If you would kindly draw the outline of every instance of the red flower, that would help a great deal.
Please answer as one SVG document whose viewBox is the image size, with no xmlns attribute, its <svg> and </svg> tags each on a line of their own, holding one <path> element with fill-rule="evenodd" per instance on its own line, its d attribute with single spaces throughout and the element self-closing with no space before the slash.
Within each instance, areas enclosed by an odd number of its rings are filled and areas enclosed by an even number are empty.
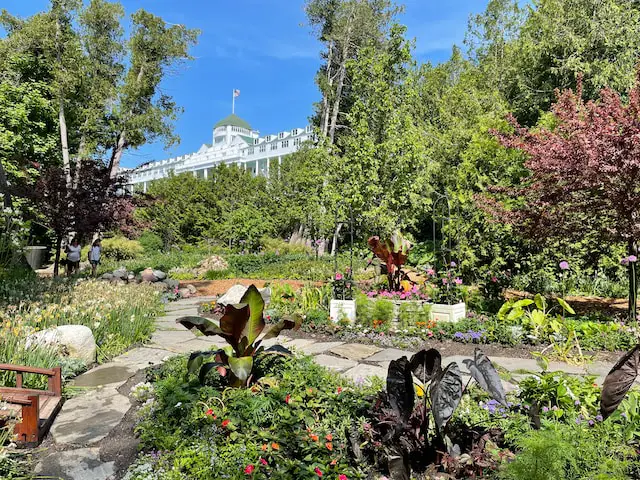
<svg viewBox="0 0 640 480">
<path fill-rule="evenodd" d="M 222 428 L 226 428 L 230 422 L 231 421 L 227 419 L 225 420 L 221 423 Z"/>
<path fill-rule="evenodd" d="M 342 392 L 342 387 L 337 387 L 337 394 L 343 393 Z"/>
<path fill-rule="evenodd" d="M 213 410 L 211 409 L 209 409 L 204 413 L 208 416 L 213 416 Z"/>
<path fill-rule="evenodd" d="M 332 441 L 333 438 L 331 433 L 327 434 L 325 438 L 326 438 L 327 441 Z"/>
<path fill-rule="evenodd" d="M 333 446 L 331 442 L 327 442 L 325 445 L 328 450 L 331 451 L 333 450 Z"/>
<path fill-rule="evenodd" d="M 319 438 L 318 436 L 314 434 L 310 434 L 310 439 L 315 442 L 317 442 Z"/>
<path fill-rule="evenodd" d="M 324 476 L 323 475 L 322 471 L 317 467 L 314 470 L 314 472 L 320 477 Z"/>
<path fill-rule="evenodd" d="M 252 474 L 255 468 L 254 465 L 250 464 L 245 467 L 244 472 L 245 474 L 250 475 Z"/>
<path fill-rule="evenodd" d="M 285 398 L 285 403 L 288 404 L 291 402 L 291 398 L 290 394 L 287 394 Z"/>
<path fill-rule="evenodd" d="M 346 475 L 342 474 L 340 474 L 338 478 L 340 480 L 348 480 L 348 477 Z"/>
<path fill-rule="evenodd" d="M 264 458 L 260 457 L 259 461 L 263 464 L 261 465 L 266 465 L 264 466 L 268 465 L 268 463 Z"/>
</svg>

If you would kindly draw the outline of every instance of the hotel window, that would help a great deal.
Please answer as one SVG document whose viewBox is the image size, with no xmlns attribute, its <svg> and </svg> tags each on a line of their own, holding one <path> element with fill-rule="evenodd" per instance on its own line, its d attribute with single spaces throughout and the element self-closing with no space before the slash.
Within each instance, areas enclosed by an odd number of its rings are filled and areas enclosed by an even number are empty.
<svg viewBox="0 0 640 480">
<path fill-rule="evenodd" d="M 260 145 L 259 151 L 262 153 L 266 151 L 266 145 L 262 144 L 264 145 Z"/>
<path fill-rule="evenodd" d="M 289 146 L 289 141 L 287 140 L 281 142 L 281 148 L 288 148 Z"/>
<path fill-rule="evenodd" d="M 248 153 L 249 155 L 253 155 L 254 153 L 254 148 L 252 147 L 248 149 Z"/>
<path fill-rule="evenodd" d="M 293 142 L 293 146 L 299 146 L 301 143 L 301 139 L 299 138 L 295 138 Z"/>
<path fill-rule="evenodd" d="M 254 145 L 257 145 L 259 143 L 259 139 L 257 138 L 255 139 L 254 140 Z"/>
<path fill-rule="evenodd" d="M 280 133 L 279 134 L 279 139 L 285 138 L 284 137 L 284 133 L 282 132 Z"/>
<path fill-rule="evenodd" d="M 273 143 L 272 142 L 271 147 L 272 152 L 273 150 L 277 150 L 277 143 Z"/>
</svg>

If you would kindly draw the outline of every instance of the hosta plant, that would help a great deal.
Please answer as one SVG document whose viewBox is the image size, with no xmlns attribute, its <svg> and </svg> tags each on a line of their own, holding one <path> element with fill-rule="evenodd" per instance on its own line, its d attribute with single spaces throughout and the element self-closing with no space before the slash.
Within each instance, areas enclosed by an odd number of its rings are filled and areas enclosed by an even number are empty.
<svg viewBox="0 0 640 480">
<path fill-rule="evenodd" d="M 382 261 L 386 268 L 389 290 L 394 291 L 402 290 L 400 282 L 404 279 L 404 275 L 402 271 L 402 267 L 406 262 L 412 245 L 399 231 L 395 231 L 390 237 L 383 241 L 377 236 L 369 237 L 368 244 L 372 253 Z"/>
<path fill-rule="evenodd" d="M 403 357 L 390 363 L 387 376 L 387 388 L 376 401 L 372 413 L 375 420 L 365 433 L 368 444 L 374 446 L 374 454 L 381 463 L 386 465 L 392 480 L 409 480 L 412 469 L 423 470 L 431 463 L 441 463 L 443 452 L 455 456 L 460 454 L 460 448 L 448 435 L 447 426 L 464 393 L 462 377 L 458 364 L 452 361 L 443 369 L 441 365 L 441 355 L 436 349 L 419 351 L 409 359 Z M 504 390 L 497 372 L 486 355 L 477 348 L 474 357 L 463 362 L 469 370 L 473 379 L 500 404 L 507 406 Z M 416 394 L 419 399 L 416 403 Z"/>
<path fill-rule="evenodd" d="M 219 336 L 225 339 L 229 345 L 214 351 L 193 352 L 190 356 L 187 367 L 187 375 L 199 372 L 200 383 L 204 383 L 207 373 L 215 369 L 228 380 L 229 385 L 236 387 L 246 386 L 257 380 L 256 360 L 260 354 L 286 354 L 291 352 L 280 346 L 273 346 L 266 349 L 261 344 L 265 340 L 277 337 L 282 330 L 289 329 L 297 330 L 300 326 L 300 318 L 285 319 L 272 326 L 265 332 L 266 323 L 263 315 L 265 303 L 257 288 L 252 285 L 247 290 L 238 305 L 227 305 L 222 316 L 218 322 L 208 318 L 191 316 L 179 318 L 176 322 L 191 330 L 195 328 L 206 336 Z M 213 358 L 213 362 L 204 363 L 206 358 Z"/>
</svg>

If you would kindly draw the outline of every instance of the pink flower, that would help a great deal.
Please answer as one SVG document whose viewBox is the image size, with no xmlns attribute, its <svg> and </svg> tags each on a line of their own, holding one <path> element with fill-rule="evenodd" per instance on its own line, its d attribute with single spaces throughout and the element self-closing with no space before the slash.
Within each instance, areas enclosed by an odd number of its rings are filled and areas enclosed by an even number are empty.
<svg viewBox="0 0 640 480">
<path fill-rule="evenodd" d="M 348 477 L 344 474 L 340 474 L 338 478 L 338 480 L 348 480 Z"/>
<path fill-rule="evenodd" d="M 442 281 L 443 285 L 446 285 L 448 282 L 447 278 L 443 278 Z"/>
<path fill-rule="evenodd" d="M 461 279 L 457 277 L 454 280 L 455 284 L 460 285 L 463 283 L 462 279 Z"/>
<path fill-rule="evenodd" d="M 374 291 L 369 291 L 368 293 L 367 291 L 367 296 L 370 298 L 374 297 L 376 294 L 376 292 Z"/>
<path fill-rule="evenodd" d="M 322 477 L 323 475 L 322 471 L 317 467 L 314 470 L 314 472 L 319 476 L 317 477 Z"/>
<path fill-rule="evenodd" d="M 335 280 L 339 280 L 338 281 L 343 279 L 343 275 L 339 272 L 335 274 Z"/>
<path fill-rule="evenodd" d="M 497 277 L 493 276 L 491 279 L 492 282 L 496 283 L 498 281 Z"/>
<path fill-rule="evenodd" d="M 435 274 L 435 270 L 431 268 L 429 268 L 426 270 L 426 274 L 430 276 L 434 276 Z"/>
<path fill-rule="evenodd" d="M 260 461 L 262 465 L 268 465 L 268 463 L 264 458 L 260 457 L 259 460 Z"/>
<path fill-rule="evenodd" d="M 244 470 L 244 473 L 248 475 L 251 475 L 255 469 L 254 465 L 249 464 L 249 465 L 246 466 Z"/>
<path fill-rule="evenodd" d="M 637 257 L 635 255 L 631 255 L 628 257 L 628 261 L 631 263 L 635 263 L 637 261 Z"/>
<path fill-rule="evenodd" d="M 571 267 L 569 267 L 569 263 L 567 261 L 563 261 L 559 263 L 559 266 L 561 270 L 567 270 Z"/>
</svg>

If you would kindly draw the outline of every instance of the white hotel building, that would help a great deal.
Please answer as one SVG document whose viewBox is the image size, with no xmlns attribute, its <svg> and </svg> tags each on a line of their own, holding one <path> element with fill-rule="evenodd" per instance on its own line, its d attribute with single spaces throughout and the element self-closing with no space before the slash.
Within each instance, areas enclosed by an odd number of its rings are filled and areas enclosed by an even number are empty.
<svg viewBox="0 0 640 480">
<path fill-rule="evenodd" d="M 129 185 L 136 191 L 146 191 L 150 182 L 169 176 L 170 172 L 177 174 L 192 172 L 196 177 L 207 178 L 209 170 L 220 164 L 235 164 L 257 175 L 268 176 L 270 171 L 280 164 L 283 157 L 298 150 L 302 143 L 313 138 L 312 127 L 301 128 L 262 137 L 245 121 L 232 113 L 213 127 L 213 144 L 203 144 L 197 152 L 174 158 L 147 163 L 125 172 L 129 177 Z"/>
</svg>

